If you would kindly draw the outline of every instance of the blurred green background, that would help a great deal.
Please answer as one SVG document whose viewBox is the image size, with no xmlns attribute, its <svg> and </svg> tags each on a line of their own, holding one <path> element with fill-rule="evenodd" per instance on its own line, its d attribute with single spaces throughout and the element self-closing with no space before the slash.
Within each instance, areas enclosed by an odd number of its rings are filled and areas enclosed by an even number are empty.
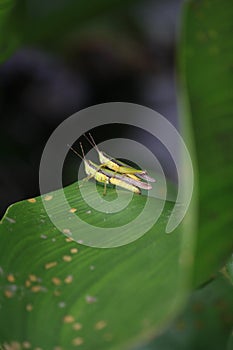
<svg viewBox="0 0 233 350">
<path fill-rule="evenodd" d="M 1 7 L 2 22 L 7 21 L 2 30 L 2 63 L 0 71 L 2 136 L 1 141 L 1 200 L 0 209 L 2 215 L 10 203 L 39 194 L 38 181 L 38 171 L 41 154 L 47 140 L 52 132 L 64 119 L 81 109 L 95 104 L 114 101 L 131 102 L 145 105 L 158 111 L 171 121 L 174 125 L 178 126 L 175 80 L 174 62 L 177 27 L 180 14 L 180 1 L 109 1 L 87 2 L 70 0 L 41 2 L 37 1 L 3 1 Z M 164 146 L 137 130 L 119 126 L 92 130 L 96 142 L 112 137 L 129 135 L 142 141 L 155 152 L 167 175 L 172 180 L 176 181 L 176 170 L 171 159 Z M 66 175 L 65 185 L 76 179 L 75 175 Z M 84 142 L 85 149 L 91 146 Z"/>
</svg>

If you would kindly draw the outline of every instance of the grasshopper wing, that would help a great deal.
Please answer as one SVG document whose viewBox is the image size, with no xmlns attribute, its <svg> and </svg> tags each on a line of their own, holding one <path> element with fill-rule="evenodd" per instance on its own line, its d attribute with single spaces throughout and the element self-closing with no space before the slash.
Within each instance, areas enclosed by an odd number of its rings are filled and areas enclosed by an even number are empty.
<svg viewBox="0 0 233 350">
<path fill-rule="evenodd" d="M 138 187 L 142 189 L 148 190 L 152 189 L 152 186 L 150 184 L 143 182 L 139 180 L 133 179 L 125 175 L 123 175 L 115 174 L 115 178 L 117 178 L 131 185 Z"/>
</svg>

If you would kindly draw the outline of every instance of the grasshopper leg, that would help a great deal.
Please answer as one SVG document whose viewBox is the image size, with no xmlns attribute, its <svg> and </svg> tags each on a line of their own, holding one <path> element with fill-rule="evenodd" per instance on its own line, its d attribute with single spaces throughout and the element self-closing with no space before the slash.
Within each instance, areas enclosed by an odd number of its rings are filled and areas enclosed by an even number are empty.
<svg viewBox="0 0 233 350">
<path fill-rule="evenodd" d="M 88 181 L 92 178 L 94 177 L 94 175 L 90 175 L 81 180 L 81 184 L 79 186 L 81 187 L 84 183 Z"/>
</svg>

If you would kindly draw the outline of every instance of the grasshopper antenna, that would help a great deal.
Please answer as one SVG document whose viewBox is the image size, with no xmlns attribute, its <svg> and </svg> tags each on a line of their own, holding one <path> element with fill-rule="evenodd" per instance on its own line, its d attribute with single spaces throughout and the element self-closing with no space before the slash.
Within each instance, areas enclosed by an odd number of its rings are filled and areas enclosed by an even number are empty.
<svg viewBox="0 0 233 350">
<path fill-rule="evenodd" d="M 93 135 L 92 137 L 91 133 L 88 134 L 95 148 L 99 151 L 98 147 L 94 140 Z"/>
<path fill-rule="evenodd" d="M 71 145 L 67 144 L 67 145 L 79 158 L 83 160 L 83 158 Z M 83 151 L 83 150 L 82 149 L 82 151 Z"/>
<path fill-rule="evenodd" d="M 88 138 L 86 134 L 84 134 L 84 136 L 86 139 L 90 144 L 93 148 L 96 148 L 96 145 Z"/>
<path fill-rule="evenodd" d="M 81 141 L 80 144 L 79 142 L 82 153 L 83 157 L 81 158 L 85 160 L 85 156 L 83 148 Z"/>
<path fill-rule="evenodd" d="M 100 152 L 97 145 L 96 144 L 93 137 L 92 137 L 91 133 L 88 133 L 88 137 L 89 136 L 88 138 L 84 133 L 84 135 L 87 140 L 91 145 L 92 147 L 96 149 L 97 152 Z"/>
</svg>

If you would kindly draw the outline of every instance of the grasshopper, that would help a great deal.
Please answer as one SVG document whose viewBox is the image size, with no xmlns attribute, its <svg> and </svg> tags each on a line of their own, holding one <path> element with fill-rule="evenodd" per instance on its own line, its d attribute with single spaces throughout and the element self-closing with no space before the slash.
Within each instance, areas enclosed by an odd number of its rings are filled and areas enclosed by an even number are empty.
<svg viewBox="0 0 233 350">
<path fill-rule="evenodd" d="M 88 181 L 89 179 L 94 178 L 96 181 L 104 184 L 104 191 L 103 195 L 107 194 L 106 193 L 106 188 L 108 184 L 116 185 L 123 188 L 135 193 L 141 194 L 140 188 L 147 190 L 153 188 L 149 184 L 130 178 L 125 175 L 119 174 L 111 170 L 102 168 L 102 165 L 99 166 L 90 160 L 87 160 L 84 155 L 84 151 L 80 142 L 80 147 L 82 151 L 83 157 L 75 150 L 69 145 L 70 149 L 84 161 L 84 166 L 87 176 L 84 180 Z"/>
<path fill-rule="evenodd" d="M 108 155 L 104 152 L 99 150 L 99 149 L 94 140 L 91 134 L 89 133 L 90 140 L 86 135 L 84 135 L 88 141 L 96 151 L 98 153 L 100 164 L 101 162 L 102 167 L 106 167 L 118 173 L 123 174 L 132 179 L 138 181 L 144 180 L 150 182 L 155 182 L 156 180 L 148 175 L 146 170 L 142 170 L 136 169 Z"/>
</svg>

